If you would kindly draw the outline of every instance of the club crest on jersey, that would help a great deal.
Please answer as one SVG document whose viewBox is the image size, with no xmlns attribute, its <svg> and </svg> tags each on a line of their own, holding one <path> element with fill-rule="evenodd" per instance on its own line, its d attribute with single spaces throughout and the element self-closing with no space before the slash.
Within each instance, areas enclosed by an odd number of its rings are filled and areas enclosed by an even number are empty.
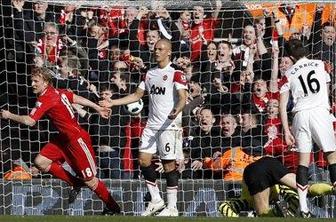
<svg viewBox="0 0 336 222">
<path fill-rule="evenodd" d="M 164 81 L 166 81 L 168 77 L 167 75 L 164 75 L 163 78 Z"/>
<path fill-rule="evenodd" d="M 43 104 L 42 103 L 37 101 L 35 105 L 35 107 L 39 107 Z"/>
</svg>

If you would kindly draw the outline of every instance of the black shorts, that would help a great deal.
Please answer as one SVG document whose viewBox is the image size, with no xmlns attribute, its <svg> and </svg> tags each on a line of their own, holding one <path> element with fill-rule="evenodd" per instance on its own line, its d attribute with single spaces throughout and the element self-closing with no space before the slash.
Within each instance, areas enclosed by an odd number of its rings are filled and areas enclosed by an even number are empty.
<svg viewBox="0 0 336 222">
<path fill-rule="evenodd" d="M 246 167 L 243 174 L 243 178 L 248 188 L 250 195 L 254 195 L 270 187 L 274 186 L 275 184 L 279 184 L 281 178 L 289 173 L 288 169 L 278 160 L 272 157 L 262 157 L 262 158 L 251 164 Z"/>
</svg>

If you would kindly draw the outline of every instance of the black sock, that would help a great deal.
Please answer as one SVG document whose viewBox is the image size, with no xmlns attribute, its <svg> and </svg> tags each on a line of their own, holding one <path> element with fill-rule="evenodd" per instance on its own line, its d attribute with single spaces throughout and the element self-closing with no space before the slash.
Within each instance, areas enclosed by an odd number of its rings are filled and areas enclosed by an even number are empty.
<svg viewBox="0 0 336 222">
<path fill-rule="evenodd" d="M 299 165 L 296 172 L 296 183 L 302 186 L 304 186 L 308 185 L 308 167 L 300 165 Z"/>
<path fill-rule="evenodd" d="M 155 183 L 156 179 L 156 173 L 153 167 L 152 166 L 152 165 L 145 167 L 141 167 L 141 171 L 143 175 L 145 180 L 150 182 Z"/>
<path fill-rule="evenodd" d="M 336 163 L 329 165 L 328 169 L 329 168 L 330 179 L 333 186 L 335 186 L 336 184 L 335 185 L 336 181 Z"/>
<path fill-rule="evenodd" d="M 167 187 L 177 187 L 178 185 L 179 174 L 178 171 L 174 170 L 173 171 L 166 173 L 165 172 L 167 183 Z"/>
</svg>

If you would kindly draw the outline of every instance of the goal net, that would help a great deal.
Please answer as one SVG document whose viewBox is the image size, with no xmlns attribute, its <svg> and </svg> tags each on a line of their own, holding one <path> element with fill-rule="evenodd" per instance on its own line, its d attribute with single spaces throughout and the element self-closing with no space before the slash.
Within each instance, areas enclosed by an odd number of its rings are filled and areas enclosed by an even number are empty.
<svg viewBox="0 0 336 222">
<path fill-rule="evenodd" d="M 178 206 L 181 216 L 222 216 L 218 208 L 223 201 L 240 197 L 242 173 L 248 161 L 245 156 L 238 156 L 237 149 L 250 157 L 273 155 L 293 172 L 297 169 L 298 159 L 295 146 L 289 147 L 285 144 L 279 113 L 279 92 L 282 85 L 282 76 L 294 64 L 288 54 L 287 41 L 294 38 L 301 40 L 306 47 L 307 57 L 323 60 L 332 79 L 330 101 L 335 112 L 335 48 L 336 4 L 331 2 L 288 1 L 284 2 L 240 1 L 127 1 L 44 1 L 2 0 L 0 12 L 0 107 L 15 114 L 28 115 L 35 105 L 36 97 L 32 91 L 30 76 L 32 67 L 47 67 L 52 75 L 55 87 L 68 89 L 97 103 L 107 97 L 118 98 L 133 93 L 148 69 L 156 67 L 154 45 L 161 37 L 172 41 L 172 62 L 183 71 L 188 82 L 189 93 L 186 106 L 183 112 L 183 153 L 186 164 L 179 183 Z M 4 119 L 0 119 L 0 214 L 13 215 L 36 215 L 51 214 L 84 215 L 98 214 L 103 206 L 96 196 L 84 188 L 75 203 L 67 204 L 69 185 L 46 174 L 41 174 L 34 167 L 34 159 L 46 143 L 59 134 L 46 118 L 41 120 L 32 128 Z M 90 133 L 97 157 L 98 176 L 103 179 L 121 204 L 124 215 L 140 215 L 149 199 L 137 160 L 141 134 L 148 116 L 148 98 L 145 94 L 143 101 L 126 106 L 113 107 L 111 119 L 101 119 L 98 114 L 84 107 L 75 106 L 79 123 Z M 321 147 L 314 145 L 309 173 L 310 184 L 319 181 L 329 182 L 329 175 Z M 311 198 L 309 206 L 313 213 L 321 217 L 335 218 L 335 198 L 331 196 Z M 152 165 L 156 167 L 160 190 L 165 190 L 165 176 L 160 170 L 160 158 L 154 158 Z M 253 210 L 252 206 L 242 206 L 240 215 Z M 154 86 L 153 91 L 158 94 L 164 93 L 164 89 Z M 293 104 L 290 99 L 288 110 L 290 123 Z M 65 162 L 64 167 L 72 172 Z M 287 199 L 280 195 L 280 199 Z"/>
</svg>

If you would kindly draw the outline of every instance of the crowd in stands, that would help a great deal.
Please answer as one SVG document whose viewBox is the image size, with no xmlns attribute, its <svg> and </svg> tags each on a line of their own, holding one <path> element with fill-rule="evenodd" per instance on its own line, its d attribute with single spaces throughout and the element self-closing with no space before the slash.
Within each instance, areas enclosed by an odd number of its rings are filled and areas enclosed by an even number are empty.
<svg viewBox="0 0 336 222">
<path fill-rule="evenodd" d="M 334 106 L 336 46 L 336 5 L 312 3 L 252 4 L 241 5 L 240 10 L 245 10 L 248 17 L 241 17 L 243 27 L 236 27 L 233 23 L 231 28 L 241 30 L 241 35 L 233 37 L 230 30 L 220 31 L 225 20 L 225 8 L 220 1 L 214 1 L 212 5 L 198 1 L 193 2 L 189 8 L 171 9 L 161 1 L 155 2 L 149 7 L 127 7 L 56 5 L 41 1 L 6 0 L 2 6 L 2 16 L 6 53 L 8 84 L 8 103 L 26 113 L 31 106 L 34 97 L 29 87 L 29 79 L 31 66 L 48 67 L 54 76 L 54 85 L 58 88 L 66 88 L 95 102 L 106 99 L 123 97 L 133 91 L 147 70 L 155 66 L 153 51 L 155 43 L 162 38 L 170 39 L 173 44 L 172 61 L 184 72 L 189 84 L 189 94 L 187 104 L 183 112 L 185 170 L 182 174 L 182 178 L 241 180 L 244 167 L 257 156 L 268 155 L 275 156 L 291 170 L 295 172 L 298 160 L 294 147 L 287 147 L 283 137 L 279 109 L 279 91 L 283 83 L 282 78 L 287 70 L 296 62 L 287 55 L 286 48 L 287 41 L 294 38 L 302 40 L 306 46 L 307 57 L 323 60 L 332 80 L 330 100 Z M 146 105 L 140 115 L 131 115 L 122 107 L 112 107 L 112 114 L 109 120 L 100 118 L 98 114 L 78 106 L 74 107 L 78 114 L 79 122 L 88 129 L 96 149 L 101 177 L 127 179 L 139 177 L 137 158 L 140 134 L 145 125 L 147 112 Z M 36 155 L 42 143 L 49 139 L 43 131 L 54 131 L 53 127 L 43 120 L 38 129 L 43 130 L 38 133 L 33 130 L 26 135 L 27 140 L 39 141 L 12 150 L 14 156 L 23 151 L 22 158 L 29 162 Z M 313 169 L 323 171 L 325 164 L 317 146 L 312 159 L 317 164 Z M 289 104 L 288 113 L 292 109 Z M 317 175 L 317 170 L 311 174 Z"/>
</svg>

